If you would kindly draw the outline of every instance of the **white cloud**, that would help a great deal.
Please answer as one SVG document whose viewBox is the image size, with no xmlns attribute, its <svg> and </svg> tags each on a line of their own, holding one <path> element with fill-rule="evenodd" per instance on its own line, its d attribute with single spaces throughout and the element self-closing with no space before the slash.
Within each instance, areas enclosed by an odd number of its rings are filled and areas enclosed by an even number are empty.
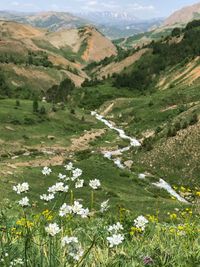
<svg viewBox="0 0 200 267">
<path fill-rule="evenodd" d="M 16 1 L 10 3 L 12 4 L 10 5 L 15 6 L 20 6 L 20 3 Z"/>
<path fill-rule="evenodd" d="M 74 0 L 77 2 L 82 3 L 81 9 L 87 11 L 111 11 L 115 12 L 115 11 L 119 12 L 121 11 L 132 12 L 136 11 L 141 12 L 145 11 L 148 12 L 153 12 L 155 11 L 155 7 L 152 5 L 143 5 L 136 2 L 129 4 L 131 3 L 119 3 L 118 1 L 108 0 L 109 1 L 102 0 L 104 1 L 96 0 Z"/>
<path fill-rule="evenodd" d="M 143 11 L 148 10 L 155 10 L 155 7 L 152 5 L 143 5 L 136 3 L 132 4 L 129 4 L 127 7 L 130 9 L 138 11 L 137 10 Z"/>
</svg>

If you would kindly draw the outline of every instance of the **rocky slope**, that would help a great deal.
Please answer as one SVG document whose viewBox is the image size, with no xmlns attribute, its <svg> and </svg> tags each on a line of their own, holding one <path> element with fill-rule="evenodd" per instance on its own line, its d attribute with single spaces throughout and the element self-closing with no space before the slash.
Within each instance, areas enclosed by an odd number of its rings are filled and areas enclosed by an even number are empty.
<svg viewBox="0 0 200 267">
<path fill-rule="evenodd" d="M 200 17 L 200 3 L 198 3 L 193 5 L 185 7 L 175 12 L 169 17 L 165 20 L 164 25 L 165 26 L 171 26 L 177 24 L 177 25 L 181 24 L 185 25 L 186 24 L 190 21 L 194 20 L 195 19 L 199 19 Z"/>
<path fill-rule="evenodd" d="M 99 61 L 107 57 L 117 54 L 117 50 L 114 44 L 100 33 L 93 27 L 89 27 L 89 26 L 78 29 L 73 29 L 63 30 L 56 32 L 50 32 L 47 30 L 33 27 L 29 25 L 19 23 L 11 21 L 0 21 L 0 66 L 3 70 L 7 70 L 8 83 L 13 86 L 27 86 L 46 90 L 51 85 L 56 84 L 66 77 L 70 78 L 74 82 L 76 86 L 81 86 L 83 80 L 89 76 L 81 69 L 90 62 L 95 61 Z"/>
<path fill-rule="evenodd" d="M 0 11 L 0 19 L 3 20 L 10 20 L 31 25 L 34 27 L 46 28 L 49 30 L 57 31 L 66 28 L 66 29 L 75 28 L 79 27 L 84 26 L 89 23 L 86 19 L 83 19 L 70 13 L 66 12 L 57 12 L 49 11 L 51 12 L 28 13 L 24 13 L 10 12 Z"/>
</svg>

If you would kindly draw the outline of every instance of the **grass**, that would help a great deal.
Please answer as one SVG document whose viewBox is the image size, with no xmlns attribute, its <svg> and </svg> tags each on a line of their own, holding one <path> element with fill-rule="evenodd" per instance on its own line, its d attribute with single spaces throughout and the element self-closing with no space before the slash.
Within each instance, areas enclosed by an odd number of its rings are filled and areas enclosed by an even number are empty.
<svg viewBox="0 0 200 267">
<path fill-rule="evenodd" d="M 117 94 L 124 93 L 124 98 L 113 101 L 112 98 L 108 103 L 99 109 L 102 111 L 112 103 L 115 103 L 111 111 L 107 114 L 107 118 L 126 131 L 130 136 L 134 136 L 140 139 L 144 138 L 145 134 L 149 132 L 153 134 L 152 147 L 149 151 L 142 149 L 136 153 L 128 153 L 124 155 L 124 160 L 130 159 L 134 161 L 135 169 L 139 169 L 146 170 L 156 175 L 163 177 L 172 184 L 175 184 L 195 187 L 199 185 L 199 172 L 198 161 L 199 153 L 197 147 L 199 147 L 198 128 L 198 124 L 190 126 L 190 120 L 194 113 L 199 114 L 200 108 L 199 103 L 200 97 L 197 83 L 191 86 L 178 86 L 164 90 L 158 90 L 150 94 L 142 95 L 137 95 L 130 91 L 118 90 L 113 96 L 118 98 Z M 177 122 L 182 125 L 186 123 L 186 129 L 179 130 L 174 137 L 167 137 L 168 128 L 175 126 Z M 117 143 L 113 137 L 112 144 L 105 144 L 105 140 L 110 140 L 109 136 L 103 137 L 95 141 L 100 147 L 111 146 L 115 147 Z M 89 101 L 98 95 L 97 90 L 89 89 L 90 96 L 87 100 L 83 98 L 83 101 L 89 105 Z M 98 93 L 103 94 L 105 89 Z M 85 98 L 88 96 L 85 93 Z M 98 89 L 105 87 L 102 86 Z"/>
<path fill-rule="evenodd" d="M 145 199 L 140 199 L 143 192 L 141 184 L 130 186 L 130 177 L 116 168 L 108 161 L 97 155 L 93 155 L 86 159 L 78 161 L 75 165 L 83 169 L 83 179 L 85 179 L 85 186 L 78 191 L 73 189 L 75 184 L 68 182 L 70 189 L 69 193 L 60 193 L 53 203 L 45 204 L 37 197 L 57 180 L 57 173 L 64 170 L 63 167 L 54 167 L 51 176 L 42 176 L 40 168 L 34 168 L 31 177 L 29 173 L 30 169 L 23 173 L 24 177 L 15 181 L 20 183 L 25 178 L 30 184 L 30 190 L 27 194 L 32 203 L 32 207 L 20 208 L 16 202 L 12 202 L 14 192 L 10 193 L 10 200 L 2 210 L 0 218 L 0 258 L 2 266 L 8 267 L 12 262 L 21 260 L 23 266 L 47 266 L 51 267 L 56 266 L 60 267 L 69 266 L 136 266 L 140 267 L 148 265 L 146 262 L 150 261 L 150 265 L 156 267 L 160 266 L 197 267 L 200 259 L 199 250 L 199 222 L 194 205 L 193 209 L 182 207 L 170 210 L 169 206 L 165 206 L 166 210 L 162 207 L 162 213 L 157 212 L 155 200 L 151 207 L 151 194 L 145 194 Z M 88 218 L 81 218 L 77 215 L 60 217 L 56 207 L 60 207 L 65 202 L 72 205 L 72 190 L 74 199 L 82 199 L 83 207 L 90 206 L 90 198 L 91 190 L 88 186 L 89 177 L 101 178 L 101 189 L 94 191 L 95 204 Z M 117 230 L 117 234 L 124 235 L 124 241 L 120 244 L 110 247 L 107 238 L 113 234 L 108 231 L 108 225 L 112 225 L 118 221 L 123 225 L 123 230 Z M 143 229 L 134 224 L 134 220 L 142 210 L 148 222 Z M 66 236 L 74 236 L 78 238 L 78 244 L 67 244 L 61 247 L 61 239 Z M 55 222 L 61 231 L 53 236 L 49 235 L 46 226 Z M 100 202 L 110 197 L 109 210 L 104 213 L 99 213 Z M 76 261 L 72 257 L 78 253 L 80 246 L 83 252 Z M 109 196 L 107 191 L 112 188 L 116 193 Z M 40 212 L 35 208 L 40 205 Z M 36 180 L 40 183 L 39 187 L 35 182 Z M 122 208 L 122 198 L 125 206 Z M 132 211 L 127 211 L 131 205 Z M 15 196 L 17 200 L 22 196 Z"/>
</svg>

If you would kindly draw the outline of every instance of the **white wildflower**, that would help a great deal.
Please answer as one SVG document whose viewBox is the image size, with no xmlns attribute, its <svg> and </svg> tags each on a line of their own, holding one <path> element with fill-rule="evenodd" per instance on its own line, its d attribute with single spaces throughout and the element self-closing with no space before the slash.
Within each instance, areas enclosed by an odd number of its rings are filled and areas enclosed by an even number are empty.
<svg viewBox="0 0 200 267">
<path fill-rule="evenodd" d="M 44 167 L 42 171 L 42 174 L 46 176 L 51 174 L 52 170 L 48 167 Z"/>
<path fill-rule="evenodd" d="M 77 214 L 81 216 L 83 218 L 87 218 L 89 215 L 89 209 L 87 208 L 85 209 L 81 209 Z"/>
<path fill-rule="evenodd" d="M 74 169 L 72 172 L 72 176 L 71 180 L 74 181 L 79 177 L 82 175 L 82 170 L 78 168 Z"/>
<path fill-rule="evenodd" d="M 134 220 L 134 224 L 135 226 L 143 231 L 145 230 L 146 224 L 148 224 L 148 220 L 143 216 L 141 216 L 143 215 L 139 216 Z"/>
<path fill-rule="evenodd" d="M 22 259 L 20 258 L 16 258 L 18 259 L 14 259 L 14 260 L 10 262 L 10 266 L 15 266 L 20 265 L 24 266 L 24 263 Z"/>
<path fill-rule="evenodd" d="M 90 180 L 89 185 L 91 188 L 95 190 L 99 188 L 101 185 L 100 181 L 97 179 L 93 179 L 95 180 Z"/>
<path fill-rule="evenodd" d="M 138 178 L 141 179 L 145 179 L 146 177 L 146 175 L 142 173 L 138 175 Z"/>
<path fill-rule="evenodd" d="M 109 201 L 109 199 L 101 203 L 100 213 L 101 211 L 102 213 L 108 210 L 110 206 L 108 205 Z"/>
<path fill-rule="evenodd" d="M 59 173 L 58 178 L 61 180 L 65 180 L 66 179 L 66 175 L 64 175 L 61 173 Z"/>
<path fill-rule="evenodd" d="M 84 206 L 77 201 L 74 201 L 74 206 L 73 204 L 72 209 L 73 213 L 78 214 L 79 214 L 80 210 L 81 211 L 83 207 Z"/>
<path fill-rule="evenodd" d="M 40 196 L 40 199 L 48 202 L 54 199 L 55 198 L 54 194 L 50 193 L 51 194 L 46 195 L 48 194 L 44 194 Z"/>
<path fill-rule="evenodd" d="M 83 249 L 79 246 L 79 248 L 78 249 L 74 251 L 75 250 L 69 251 L 69 256 L 70 256 L 76 261 L 78 261 L 83 257 L 84 253 Z"/>
<path fill-rule="evenodd" d="M 116 233 L 121 230 L 123 230 L 123 226 L 119 223 L 121 222 L 117 222 L 117 223 L 108 227 L 108 231 L 111 233 Z"/>
<path fill-rule="evenodd" d="M 16 185 L 17 186 L 13 186 L 13 190 L 18 194 L 24 193 L 28 191 L 29 189 L 29 184 L 26 182 L 24 182 L 24 183 Z"/>
<path fill-rule="evenodd" d="M 124 236 L 121 234 L 113 234 L 112 236 L 108 237 L 107 236 L 107 240 L 109 243 L 109 247 L 111 248 L 118 245 L 122 243 L 124 239 Z"/>
<path fill-rule="evenodd" d="M 61 192 L 68 192 L 69 188 L 69 187 L 68 185 L 64 185 L 64 183 L 62 182 L 58 182 L 60 183 L 57 183 L 48 189 L 48 192 L 51 193 L 56 194 L 54 193 Z"/>
<path fill-rule="evenodd" d="M 65 203 L 61 206 L 59 212 L 59 216 L 63 217 L 67 215 L 68 214 L 80 215 L 83 219 L 84 218 L 88 217 L 89 213 L 89 209 L 88 208 L 84 209 L 82 204 L 81 204 L 77 201 L 76 200 L 72 206 L 68 205 Z"/>
<path fill-rule="evenodd" d="M 62 238 L 61 242 L 62 246 L 63 246 L 73 243 L 78 243 L 78 238 L 76 237 L 70 237 L 66 236 Z"/>
<path fill-rule="evenodd" d="M 68 205 L 65 203 L 61 206 L 61 207 L 59 211 L 59 216 L 63 217 L 67 215 L 67 214 L 71 214 L 73 211 L 72 207 Z"/>
<path fill-rule="evenodd" d="M 73 164 L 74 163 L 70 162 L 68 164 L 64 166 L 67 171 L 72 171 L 74 169 Z"/>
<path fill-rule="evenodd" d="M 46 227 L 45 228 L 46 232 L 51 236 L 53 237 L 54 236 L 60 232 L 61 230 L 58 225 L 57 223 L 52 223 L 54 224 L 50 224 Z"/>
<path fill-rule="evenodd" d="M 21 205 L 23 207 L 30 206 L 28 197 L 25 197 L 23 198 L 18 202 L 20 206 Z"/>
<path fill-rule="evenodd" d="M 83 179 L 79 179 L 76 181 L 75 188 L 82 188 L 84 184 L 84 180 Z"/>
<path fill-rule="evenodd" d="M 64 247 L 65 246 L 67 246 L 68 250 L 68 255 L 74 259 L 72 260 L 79 261 L 82 256 L 83 256 L 84 252 L 82 248 L 79 244 L 78 242 L 78 238 L 76 237 L 72 237 L 67 236 L 63 237 L 61 241 L 61 245 Z"/>
</svg>

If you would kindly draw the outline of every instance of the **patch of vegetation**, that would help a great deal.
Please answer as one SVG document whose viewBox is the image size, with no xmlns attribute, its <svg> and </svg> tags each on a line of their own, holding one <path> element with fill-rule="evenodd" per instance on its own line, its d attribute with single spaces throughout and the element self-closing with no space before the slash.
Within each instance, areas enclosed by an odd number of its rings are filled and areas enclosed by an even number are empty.
<svg viewBox="0 0 200 267">
<path fill-rule="evenodd" d="M 133 68 L 123 72 L 122 74 L 117 75 L 114 84 L 117 87 L 128 87 L 132 89 L 139 90 L 147 90 L 153 87 L 154 85 L 156 75 L 160 74 L 160 73 L 168 68 L 173 66 L 181 62 L 197 57 L 200 53 L 198 44 L 200 40 L 200 32 L 198 26 L 199 21 L 187 25 L 184 31 L 184 35 L 183 40 L 177 43 L 176 42 L 170 43 L 166 41 L 155 42 L 153 41 L 149 47 L 153 49 L 153 52 L 145 55 L 135 64 L 134 64 Z"/>
<path fill-rule="evenodd" d="M 66 78 L 58 85 L 53 85 L 48 91 L 47 89 L 46 97 L 49 102 L 56 103 L 61 102 L 65 103 L 66 102 L 68 97 L 75 88 L 75 86 L 73 82 L 70 79 Z"/>
</svg>

